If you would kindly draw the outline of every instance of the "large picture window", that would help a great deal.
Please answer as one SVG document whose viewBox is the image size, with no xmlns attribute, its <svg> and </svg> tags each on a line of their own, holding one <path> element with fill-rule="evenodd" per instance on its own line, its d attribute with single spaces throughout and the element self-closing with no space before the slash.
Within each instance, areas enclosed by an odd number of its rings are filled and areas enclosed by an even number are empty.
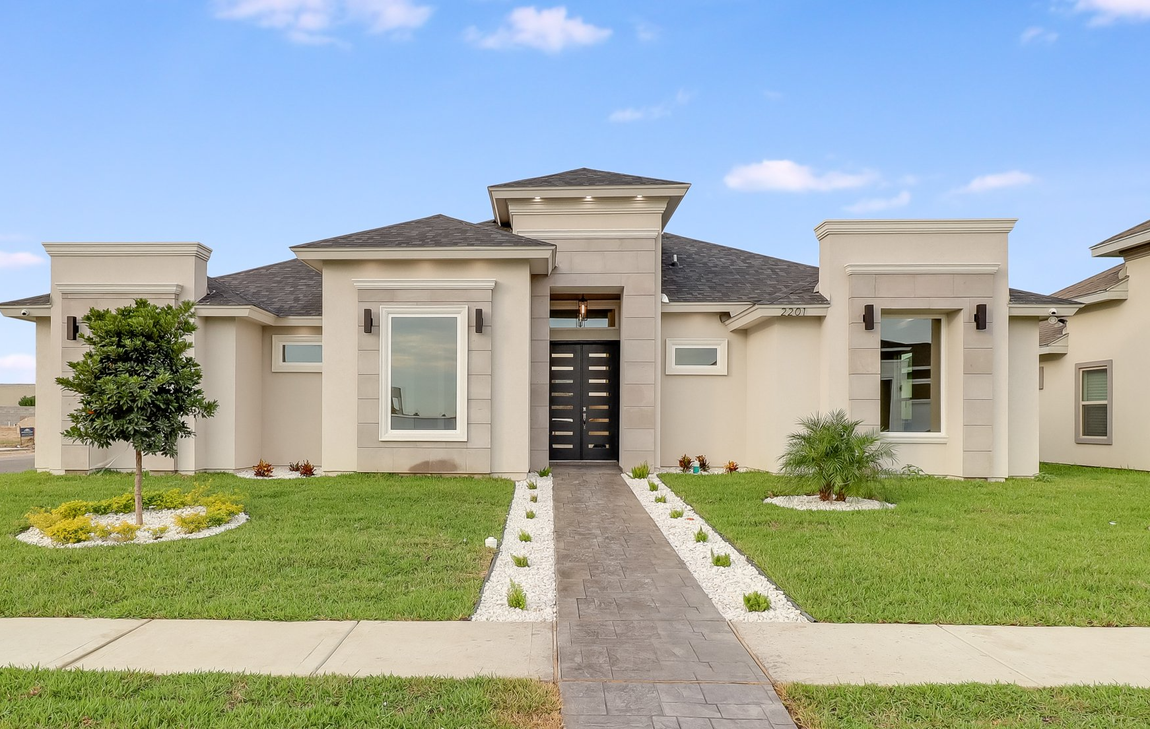
<svg viewBox="0 0 1150 729">
<path fill-rule="evenodd" d="M 381 440 L 445 441 L 466 439 L 466 340 L 467 306 L 443 307 L 381 308 L 384 338 L 381 344 Z"/>
<path fill-rule="evenodd" d="M 1112 445 L 1112 391 L 1112 361 L 1082 363 L 1076 366 L 1077 379 L 1076 396 L 1076 443 Z"/>
<path fill-rule="evenodd" d="M 937 318 L 907 318 L 883 314 L 881 322 L 881 399 L 880 428 L 883 432 L 899 433 L 938 433 L 942 431 L 941 394 L 941 341 L 942 321 Z"/>
</svg>

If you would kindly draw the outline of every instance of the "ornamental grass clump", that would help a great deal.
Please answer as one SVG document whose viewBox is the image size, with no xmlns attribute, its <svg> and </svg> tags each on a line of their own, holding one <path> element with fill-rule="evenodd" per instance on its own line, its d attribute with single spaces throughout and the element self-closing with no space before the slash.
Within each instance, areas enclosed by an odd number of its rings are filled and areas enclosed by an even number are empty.
<svg viewBox="0 0 1150 729">
<path fill-rule="evenodd" d="M 645 461 L 632 467 L 630 474 L 632 479 L 642 480 L 648 478 L 650 474 L 650 465 Z"/>
<path fill-rule="evenodd" d="M 507 603 L 509 607 L 521 610 L 525 610 L 527 605 L 526 594 L 524 590 L 520 584 L 512 580 L 510 582 L 507 594 Z"/>
<path fill-rule="evenodd" d="M 659 494 L 654 499 L 655 503 L 667 503 L 667 497 L 663 494 Z"/>
<path fill-rule="evenodd" d="M 649 491 L 653 492 L 658 491 L 659 487 L 658 484 L 652 481 L 649 481 L 648 484 Z"/>
<path fill-rule="evenodd" d="M 768 597 L 757 591 L 743 595 L 743 600 L 745 608 L 750 612 L 764 612 L 770 609 L 770 601 Z"/>
<path fill-rule="evenodd" d="M 512 559 L 513 563 L 516 567 L 523 568 L 529 567 L 529 558 L 525 555 L 512 555 Z"/>
<path fill-rule="evenodd" d="M 888 472 L 887 462 L 893 464 L 896 459 L 893 444 L 883 440 L 877 430 L 859 431 L 862 420 L 851 420 L 842 409 L 824 415 L 818 413 L 799 420 L 801 430 L 789 435 L 786 448 L 780 460 L 782 474 L 807 480 L 817 487 L 820 500 L 845 501 L 848 493 Z"/>
<path fill-rule="evenodd" d="M 538 474 L 541 477 L 547 477 L 551 475 L 552 471 L 551 467 L 546 467 L 539 469 Z"/>
<path fill-rule="evenodd" d="M 701 526 L 694 536 L 695 542 L 700 543 L 704 543 L 708 541 L 709 536 L 705 530 Z"/>
<path fill-rule="evenodd" d="M 519 541 L 524 542 L 531 542 L 532 538 L 530 534 L 523 530 L 519 530 L 518 537 Z"/>
<path fill-rule="evenodd" d="M 531 494 L 528 500 L 532 503 L 537 503 L 538 499 L 538 495 L 536 494 Z"/>
<path fill-rule="evenodd" d="M 711 554 L 712 566 L 723 567 L 731 567 L 731 558 L 729 554 L 715 554 L 712 549 Z"/>
<path fill-rule="evenodd" d="M 529 509 L 525 513 L 525 517 L 528 519 L 533 519 L 537 516 L 536 515 L 534 511 Z"/>
<path fill-rule="evenodd" d="M 671 519 L 676 519 L 680 518 L 684 515 L 684 511 L 680 509 L 672 509 L 669 514 Z"/>
</svg>

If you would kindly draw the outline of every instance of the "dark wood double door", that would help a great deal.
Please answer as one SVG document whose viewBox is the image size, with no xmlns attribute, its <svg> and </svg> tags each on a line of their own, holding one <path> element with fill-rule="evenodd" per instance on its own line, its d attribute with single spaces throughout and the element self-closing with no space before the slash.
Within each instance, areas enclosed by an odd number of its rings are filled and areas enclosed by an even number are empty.
<svg viewBox="0 0 1150 729">
<path fill-rule="evenodd" d="M 619 342 L 552 342 L 550 346 L 549 451 L 551 460 L 618 460 L 619 386 Z"/>
</svg>

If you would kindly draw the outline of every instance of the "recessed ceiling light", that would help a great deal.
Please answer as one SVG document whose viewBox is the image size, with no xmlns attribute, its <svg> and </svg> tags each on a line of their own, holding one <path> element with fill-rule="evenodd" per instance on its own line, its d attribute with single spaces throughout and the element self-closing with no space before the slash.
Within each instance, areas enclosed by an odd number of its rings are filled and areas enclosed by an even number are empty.
<svg viewBox="0 0 1150 729">
<path fill-rule="evenodd" d="M 586 200 L 588 201 L 593 200 L 593 197 L 591 196 L 586 196 L 585 199 Z"/>
<path fill-rule="evenodd" d="M 537 196 L 533 197 L 534 201 L 540 201 L 541 199 L 541 197 Z"/>
</svg>

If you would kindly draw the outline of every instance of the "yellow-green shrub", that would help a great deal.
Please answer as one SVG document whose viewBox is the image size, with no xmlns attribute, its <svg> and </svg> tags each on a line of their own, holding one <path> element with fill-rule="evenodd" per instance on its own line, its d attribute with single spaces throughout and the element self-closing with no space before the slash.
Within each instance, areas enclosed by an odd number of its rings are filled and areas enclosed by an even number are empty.
<svg viewBox="0 0 1150 729">
<path fill-rule="evenodd" d="M 55 542 L 65 544 L 73 544 L 88 541 L 92 538 L 93 526 L 89 516 L 78 516 L 67 519 L 63 519 L 44 530 L 45 534 Z"/>
<path fill-rule="evenodd" d="M 198 489 L 185 493 L 178 488 L 174 488 L 166 491 L 152 491 L 143 493 L 143 500 L 145 508 L 166 509 L 175 509 L 184 508 L 190 505 Z"/>
<path fill-rule="evenodd" d="M 118 542 L 125 542 L 134 540 L 141 526 L 125 521 L 109 526 L 98 524 L 95 531 L 96 535 L 103 539 L 108 539 Z"/>
<path fill-rule="evenodd" d="M 174 518 L 175 525 L 186 533 L 190 534 L 201 531 L 209 527 L 209 523 L 207 514 L 201 513 L 192 513 L 194 514 L 182 515 L 177 514 Z"/>
<path fill-rule="evenodd" d="M 91 510 L 92 503 L 80 500 L 73 500 L 61 504 L 51 511 L 62 519 L 69 519 L 89 513 Z"/>
<path fill-rule="evenodd" d="M 157 527 L 149 528 L 146 530 L 153 540 L 157 540 L 164 536 L 168 532 L 168 528 L 165 524 Z"/>
<path fill-rule="evenodd" d="M 53 512 L 41 508 L 25 514 L 27 521 L 34 527 L 43 532 L 60 521 L 61 517 Z"/>
</svg>

